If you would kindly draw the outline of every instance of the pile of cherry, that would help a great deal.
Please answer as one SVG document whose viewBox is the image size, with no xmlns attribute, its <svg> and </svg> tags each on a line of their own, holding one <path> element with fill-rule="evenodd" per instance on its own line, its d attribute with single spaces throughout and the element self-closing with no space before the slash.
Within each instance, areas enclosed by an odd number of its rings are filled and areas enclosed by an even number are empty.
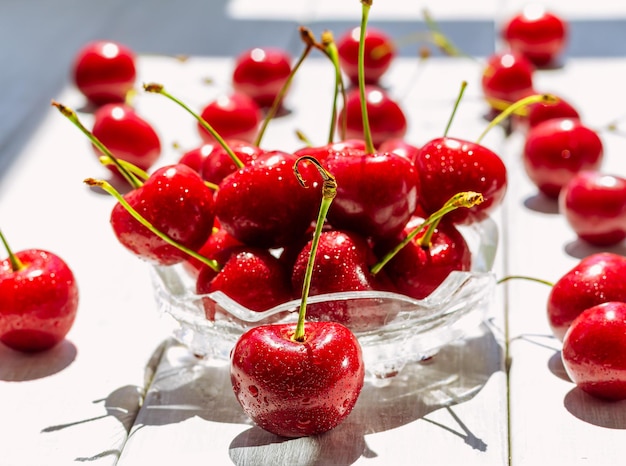
<svg viewBox="0 0 626 466">
<path fill-rule="evenodd" d="M 117 240 L 137 257 L 158 265 L 182 264 L 196 279 L 198 295 L 220 291 L 252 311 L 263 311 L 301 296 L 345 291 L 374 290 L 393 291 L 419 299 L 429 296 L 453 270 L 470 270 L 473 256 L 458 227 L 483 220 L 503 202 L 507 184 L 506 167 L 498 155 L 479 143 L 442 135 L 418 148 L 404 140 L 408 125 L 400 107 L 378 83 L 396 56 L 395 44 L 380 30 L 355 28 L 331 43 L 306 43 L 332 57 L 334 51 L 342 72 L 352 84 L 325 146 L 306 145 L 295 153 L 261 148 L 262 127 L 274 114 L 296 70 L 289 55 L 280 49 L 254 48 L 235 59 L 231 94 L 208 103 L 197 117 L 197 128 L 205 144 L 183 154 L 178 163 L 158 167 L 161 145 L 158 134 L 126 99 L 137 88 L 135 54 L 124 45 L 108 41 L 87 44 L 77 55 L 73 71 L 75 85 L 95 108 L 93 128 L 83 127 L 74 111 L 57 102 L 53 104 L 89 136 L 99 158 L 128 189 L 120 194 L 107 180 L 85 180 L 118 198 L 109 218 Z M 234 390 L 243 408 L 259 426 L 283 436 L 309 435 L 329 430 L 349 414 L 363 385 L 363 365 L 359 344 L 351 331 L 380 327 L 390 317 L 387 312 L 362 314 L 340 302 L 321 302 L 306 307 L 307 327 L 304 337 L 291 324 L 254 327 L 242 337 L 233 350 L 231 370 Z M 603 149 L 597 134 L 582 124 L 574 107 L 558 97 L 555 102 L 531 104 L 512 117 L 513 127 L 527 132 L 524 159 L 527 174 L 545 195 L 559 199 L 563 211 L 582 240 L 605 245 L 624 240 L 626 229 L 614 210 L 625 205 L 626 181 L 598 173 Z M 563 361 L 571 377 L 585 391 L 604 398 L 626 398 L 626 291 L 619 271 L 626 271 L 626 257 L 605 254 L 588 257 L 553 286 L 547 312 L 556 336 L 563 339 Z M 0 267 L 0 340 L 18 350 L 31 351 L 46 349 L 61 341 L 69 330 L 78 305 L 74 279 L 53 281 L 58 266 L 31 260 L 28 252 L 13 254 L 2 237 L 10 256 Z M 567 24 L 547 11 L 542 15 L 513 17 L 503 31 L 510 48 L 491 57 L 483 73 L 483 92 L 495 114 L 536 92 L 532 79 L 535 70 L 554 61 L 565 45 Z M 43 292 L 25 291 L 26 274 L 35 267 L 44 270 L 39 281 L 66 289 L 66 303 L 45 301 Z M 336 182 L 327 214 L 318 218 L 330 182 Z M 152 83 L 143 87 L 185 106 L 160 85 Z M 209 299 L 204 301 L 207 319 L 218 319 L 220 309 Z M 15 292 L 41 297 L 36 303 L 16 298 Z M 279 369 L 291 365 L 290 374 L 307 372 L 306 378 L 287 376 Z M 268 364 L 278 347 L 282 351 L 276 365 Z M 303 348 L 315 353 L 316 362 L 307 361 Z M 317 226 L 322 225 L 318 243 L 312 242 Z"/>
</svg>

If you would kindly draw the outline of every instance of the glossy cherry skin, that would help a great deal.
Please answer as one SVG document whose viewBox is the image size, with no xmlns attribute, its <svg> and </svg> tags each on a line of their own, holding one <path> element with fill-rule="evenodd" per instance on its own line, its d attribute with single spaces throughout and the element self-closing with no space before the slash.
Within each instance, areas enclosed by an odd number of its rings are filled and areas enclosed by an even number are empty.
<svg viewBox="0 0 626 466">
<path fill-rule="evenodd" d="M 594 397 L 614 401 L 626 399 L 626 302 L 607 302 L 584 310 L 573 322 L 563 340 L 562 359 L 564 367 L 571 380 L 581 389 Z"/>
<path fill-rule="evenodd" d="M 471 267 L 471 252 L 468 245 L 463 236 L 455 226 L 448 222 L 440 222 L 433 234 L 429 243 L 423 246 L 422 241 L 425 231 L 421 232 L 410 242 L 401 249 L 384 267 L 386 274 L 397 288 L 398 292 L 416 299 L 424 299 L 440 286 L 452 271 L 468 271 Z M 376 244 L 375 249 L 377 256 L 381 259 L 409 234 L 423 223 L 423 218 L 414 217 L 406 226 L 402 235 L 393 240 Z"/>
<path fill-rule="evenodd" d="M 200 114 L 200 116 L 224 139 L 237 139 L 248 142 L 254 141 L 260 124 L 262 120 L 262 115 L 260 107 L 248 95 L 236 92 L 234 93 L 220 96 L 205 105 Z M 213 137 L 199 122 L 197 128 L 200 135 L 204 142 L 216 142 Z"/>
<path fill-rule="evenodd" d="M 581 312 L 590 307 L 609 301 L 626 301 L 626 283 L 624 279 L 626 272 L 626 257 L 617 254 L 604 252 L 593 254 L 583 259 L 557 281 L 553 286 L 550 292 L 547 303 L 547 312 L 548 322 L 555 337 L 562 340 L 568 328 L 572 322 Z"/>
<path fill-rule="evenodd" d="M 74 59 L 72 74 L 74 82 L 79 91 L 92 103 L 98 106 L 114 102 L 120 103 L 125 101 L 128 93 L 134 87 L 137 74 L 135 53 L 125 45 L 112 41 L 96 41 L 87 44 L 79 50 Z"/>
<path fill-rule="evenodd" d="M 531 104 L 526 107 L 526 116 L 516 116 L 516 121 L 523 126 L 525 130 L 532 128 L 544 121 L 551 119 L 561 118 L 580 119 L 580 112 L 569 102 L 565 99 L 556 95 L 556 102 L 542 103 L 544 102 L 538 102 Z"/>
<path fill-rule="evenodd" d="M 76 317 L 79 301 L 78 287 L 74 276 L 68 265 L 59 256 L 48 251 L 37 249 L 28 249 L 14 253 L 25 267 L 14 271 L 8 258 L 0 262 L 0 341 L 13 349 L 24 352 L 36 352 L 50 349 L 64 339 L 71 328 Z"/>
<path fill-rule="evenodd" d="M 583 170 L 595 170 L 599 168 L 603 159 L 603 145 L 598 133 L 584 125 L 579 119 L 559 118 L 545 121 L 530 129 L 527 134 L 523 150 L 523 160 L 525 169 L 530 179 L 544 195 L 554 199 L 558 198 L 561 189 L 579 172 Z"/>
<path fill-rule="evenodd" d="M 388 139 L 403 138 L 406 133 L 408 127 L 406 116 L 400 105 L 390 97 L 388 93 L 381 88 L 373 85 L 367 85 L 365 91 L 365 97 L 371 135 L 373 144 L 377 147 Z M 364 131 L 359 91 L 355 88 L 347 93 L 345 106 L 340 110 L 337 120 L 337 127 L 340 131 L 345 117 L 346 128 L 345 139 L 364 139 Z"/>
<path fill-rule="evenodd" d="M 376 263 L 377 259 L 371 247 L 365 238 L 353 232 L 336 230 L 322 231 L 319 241 L 309 293 L 311 297 L 328 293 L 351 291 L 370 291 L 374 290 L 391 291 L 395 289 L 383 271 L 373 276 L 369 269 Z M 360 331 L 380 327 L 396 315 L 397 309 L 381 303 L 377 300 L 360 299 L 356 301 L 342 300 L 331 301 L 327 300 L 317 303 L 309 302 L 307 309 L 307 318 L 311 320 L 332 321 L 345 325 L 353 331 Z M 291 279 L 293 290 L 301 290 L 312 245 L 310 240 L 299 253 L 294 263 Z"/>
<path fill-rule="evenodd" d="M 378 147 L 378 152 L 392 152 L 403 156 L 412 161 L 414 161 L 420 149 L 419 147 L 406 141 L 404 138 L 393 138 L 385 141 L 381 143 Z"/>
<path fill-rule="evenodd" d="M 502 111 L 509 105 L 523 98 L 535 93 L 534 88 L 534 74 L 535 68 L 530 61 L 523 56 L 519 54 L 508 51 L 504 51 L 493 54 L 489 57 L 487 63 L 484 68 L 481 79 L 481 84 L 484 96 L 491 106 L 495 109 Z"/>
<path fill-rule="evenodd" d="M 562 190 L 559 197 L 560 212 L 564 215 L 568 223 L 580 239 L 597 246 L 609 246 L 618 244 L 626 238 L 626 179 L 616 176 L 594 171 L 583 171 L 574 176 Z"/>
<path fill-rule="evenodd" d="M 360 152 L 365 151 L 366 147 L 363 139 L 347 139 L 347 140 L 330 143 L 320 146 L 316 146 L 304 147 L 297 150 L 293 153 L 298 157 L 303 156 L 310 156 L 316 159 L 324 166 L 327 158 L 331 155 L 340 152 L 349 152 L 353 151 Z"/>
<path fill-rule="evenodd" d="M 206 266 L 200 268 L 197 278 L 196 287 L 196 293 L 202 295 L 218 291 L 222 292 L 241 305 L 253 311 L 260 312 L 268 310 L 293 298 L 288 272 L 280 261 L 268 251 L 264 249 L 244 246 L 230 246 L 227 251 L 223 251 L 215 255 L 215 259 L 221 262 L 219 273 Z M 206 316 L 209 320 L 215 320 L 221 311 L 219 306 L 211 299 L 205 298 L 203 302 Z"/>
<path fill-rule="evenodd" d="M 218 144 L 213 144 L 211 149 L 206 155 L 202 163 L 200 171 L 202 177 L 207 181 L 217 184 L 221 183 L 224 178 L 237 170 L 237 165 L 222 145 Z M 263 149 L 249 142 L 232 139 L 226 141 L 228 146 L 241 162 L 246 165 L 265 152 Z"/>
<path fill-rule="evenodd" d="M 378 84 L 381 78 L 387 71 L 390 67 L 396 54 L 395 46 L 391 38 L 383 31 L 372 27 L 368 27 L 365 34 L 364 55 L 364 76 L 366 84 Z M 339 56 L 340 66 L 343 71 L 354 86 L 358 86 L 358 59 L 360 35 L 360 27 L 356 27 L 347 31 L 341 36 L 337 42 L 337 48 Z"/>
<path fill-rule="evenodd" d="M 236 58 L 232 79 L 233 87 L 236 91 L 248 95 L 262 108 L 271 106 L 285 84 L 291 72 L 291 57 L 285 50 L 274 47 L 257 47 L 245 51 Z"/>
<path fill-rule="evenodd" d="M 295 155 L 279 151 L 273 151 L 262 154 L 249 164 L 226 177 L 215 194 L 215 213 L 223 229 L 243 243 L 264 248 L 275 248 L 284 247 L 302 236 L 317 216 L 321 199 L 318 172 L 310 163 L 299 164 L 300 171 L 309 188 L 301 187 L 293 171 L 293 167 L 297 159 Z"/>
<path fill-rule="evenodd" d="M 483 220 L 501 204 L 507 190 L 507 170 L 501 158 L 487 147 L 468 141 L 456 138 L 445 137 L 434 139 L 424 144 L 415 160 L 415 166 L 420 179 L 421 194 L 420 199 L 421 208 L 426 215 L 430 215 L 442 207 L 451 197 L 460 192 L 471 191 L 481 193 L 484 199 L 482 203 L 470 208 L 460 208 L 446 215 L 448 221 L 459 224 L 463 223 L 467 224 Z"/>
<path fill-rule="evenodd" d="M 403 156 L 389 152 L 369 154 L 358 151 L 342 151 L 330 155 L 326 160 L 326 169 L 335 176 L 338 185 L 337 194 L 327 214 L 328 221 L 336 228 L 355 231 L 366 237 L 382 238 L 392 236 L 401 231 L 417 207 L 419 191 L 418 177 L 413 163 Z"/>
<path fill-rule="evenodd" d="M 124 195 L 125 200 L 142 216 L 158 230 L 186 247 L 196 251 L 204 244 L 212 231 L 214 220 L 214 208 L 213 193 L 205 184 L 197 172 L 183 164 L 159 167 L 143 185 Z M 137 256 L 149 262 L 161 265 L 171 265 L 188 259 L 189 255 L 176 247 L 167 243 L 138 222 L 121 204 L 117 203 L 111 212 L 110 221 L 115 234 L 120 243 Z"/>
<path fill-rule="evenodd" d="M 92 133 L 101 142 L 119 159 L 126 161 L 146 171 L 153 167 L 161 155 L 161 142 L 158 134 L 152 125 L 138 114 L 135 109 L 125 104 L 106 104 L 95 111 Z M 117 167 L 113 165 L 106 165 L 113 173 L 119 174 Z M 99 149 L 93 146 L 95 152 L 98 157 L 102 155 Z"/>
<path fill-rule="evenodd" d="M 512 50 L 523 55 L 537 67 L 543 67 L 555 63 L 557 59 L 563 52 L 568 40 L 568 24 L 562 18 L 547 10 L 542 5 L 530 4 L 517 14 L 511 17 L 504 25 L 501 32 L 502 37 L 509 45 Z"/>
<path fill-rule="evenodd" d="M 342 325 L 332 322 L 306 322 L 305 327 L 305 339 L 301 342 L 294 340 L 295 324 L 279 324 L 258 326 L 249 330 L 240 337 L 231 353 L 231 380 L 235 396 L 248 416 L 260 427 L 279 436 L 293 438 L 320 434 L 335 428 L 349 415 L 357 401 L 363 385 L 365 371 L 360 344 L 354 335 Z"/>
<path fill-rule="evenodd" d="M 183 153 L 178 159 L 178 163 L 186 165 L 193 169 L 197 172 L 201 174 L 202 166 L 204 160 L 211 152 L 215 147 L 216 143 L 206 143 L 188 150 Z"/>
<path fill-rule="evenodd" d="M 202 256 L 209 259 L 214 260 L 219 264 L 224 264 L 230 257 L 235 248 L 238 248 L 245 245 L 224 230 L 218 226 L 214 226 L 212 233 L 207 239 L 203 246 L 196 251 Z M 195 258 L 190 256 L 184 263 L 185 269 L 192 275 L 196 276 L 205 264 Z"/>
</svg>

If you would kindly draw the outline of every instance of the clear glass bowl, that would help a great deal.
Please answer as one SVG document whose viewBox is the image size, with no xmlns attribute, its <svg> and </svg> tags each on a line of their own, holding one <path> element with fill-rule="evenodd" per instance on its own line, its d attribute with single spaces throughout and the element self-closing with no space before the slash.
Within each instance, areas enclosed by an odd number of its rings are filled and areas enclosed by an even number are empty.
<svg viewBox="0 0 626 466">
<path fill-rule="evenodd" d="M 474 225 L 460 228 L 472 252 L 472 269 L 467 272 L 453 272 L 428 298 L 417 300 L 397 293 L 364 291 L 336 293 L 308 297 L 308 303 L 332 300 L 345 300 L 349 306 L 383 306 L 389 310 L 389 318 L 384 325 L 373 329 L 354 332 L 361 344 L 368 378 L 384 379 L 394 376 L 408 363 L 420 361 L 431 357 L 443 346 L 463 336 L 482 322 L 493 298 L 496 280 L 492 270 L 498 243 L 498 229 L 491 218 Z M 159 310 L 174 319 L 176 326 L 173 336 L 198 356 L 210 360 L 228 360 L 232 347 L 246 329 L 268 322 L 295 322 L 300 299 L 290 301 L 264 312 L 254 312 L 238 304 L 220 292 L 203 295 L 196 295 L 194 278 L 180 265 L 170 266 L 155 266 L 151 268 L 156 300 Z M 214 322 L 206 318 L 202 300 L 213 299 L 223 312 Z"/>
</svg>

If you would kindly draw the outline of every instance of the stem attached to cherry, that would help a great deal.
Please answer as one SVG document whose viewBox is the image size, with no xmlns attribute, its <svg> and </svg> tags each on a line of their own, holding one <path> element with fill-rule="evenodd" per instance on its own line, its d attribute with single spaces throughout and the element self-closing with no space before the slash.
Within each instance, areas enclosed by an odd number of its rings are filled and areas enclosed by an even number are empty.
<svg viewBox="0 0 626 466">
<path fill-rule="evenodd" d="M 460 91 L 454 105 L 453 110 L 447 123 L 443 136 L 446 137 L 448 133 L 457 110 L 464 93 L 467 86 L 467 81 L 462 81 Z"/>
<path fill-rule="evenodd" d="M 341 93 L 344 107 L 346 100 L 346 92 L 342 76 L 338 50 L 332 32 L 328 31 L 324 31 L 321 36 L 321 47 L 324 52 L 329 58 L 333 64 L 335 72 L 335 86 L 333 98 L 333 102 L 328 140 L 329 145 L 334 141 L 337 116 L 337 102 L 340 91 Z M 347 127 L 347 114 L 344 112 L 342 120 L 340 123 L 340 139 L 344 141 Z"/>
<path fill-rule="evenodd" d="M 0 240 L 3 244 L 8 254 L 12 269 L 15 272 L 22 270 L 25 266 L 19 258 L 14 254 L 1 230 L 0 232 Z"/>
<path fill-rule="evenodd" d="M 370 270 L 372 274 L 376 274 L 404 247 L 409 243 L 422 231 L 426 228 L 429 228 L 420 243 L 424 247 L 429 247 L 431 237 L 440 220 L 447 214 L 459 208 L 470 208 L 479 204 L 484 201 L 482 194 L 471 191 L 457 193 L 453 196 L 438 210 L 432 214 L 419 226 L 413 230 L 397 245 L 389 252 L 377 263 Z"/>
<path fill-rule="evenodd" d="M 115 198 L 128 212 L 131 216 L 159 238 L 213 269 L 214 271 L 219 272 L 220 268 L 219 264 L 215 261 L 207 258 L 179 243 L 160 231 L 155 227 L 129 204 L 123 196 L 109 183 L 103 180 L 98 180 L 91 178 L 87 178 L 83 182 L 90 186 L 95 186 L 100 188 Z"/>
<path fill-rule="evenodd" d="M 90 131 L 83 125 L 74 110 L 56 101 L 52 101 L 52 105 L 56 108 L 89 138 L 90 141 L 99 149 L 102 154 L 107 157 L 107 163 L 111 163 L 115 165 L 124 178 L 128 181 L 131 186 L 136 189 L 142 185 L 142 181 L 137 178 L 134 173 L 128 169 L 128 162 L 124 163 L 112 154 L 112 152 Z"/>
<path fill-rule="evenodd" d="M 497 281 L 497 284 L 501 284 L 514 279 L 519 279 L 524 280 L 531 281 L 543 284 L 552 288 L 555 284 L 546 280 L 534 277 L 529 276 L 517 275 L 511 275 L 502 278 Z"/>
<path fill-rule="evenodd" d="M 308 156 L 301 156 L 294 164 L 294 172 L 299 182 L 302 186 L 306 187 L 306 183 L 300 174 L 298 168 L 299 163 L 304 160 L 307 160 L 315 165 L 323 178 L 322 193 L 322 199 L 317 219 L 304 279 L 302 291 L 301 301 L 296 329 L 292 339 L 301 343 L 305 338 L 305 331 L 304 327 L 306 315 L 306 308 L 317 250 L 319 242 L 326 216 L 332 202 L 336 195 L 337 188 L 337 184 L 333 175 L 323 168 L 319 162 L 314 157 Z"/>
<path fill-rule="evenodd" d="M 186 104 L 166 91 L 162 84 L 154 83 L 143 84 L 144 91 L 148 92 L 160 94 L 174 102 L 180 106 L 193 116 L 199 122 L 201 126 L 209 132 L 224 149 L 232 160 L 236 167 L 240 168 L 244 167 L 244 163 L 240 159 L 234 152 L 226 142 L 212 126 L 203 118 L 195 112 Z"/>
<path fill-rule="evenodd" d="M 371 154 L 375 153 L 375 149 L 372 138 L 367 109 L 365 86 L 365 72 L 364 68 L 365 50 L 365 43 L 366 31 L 370 9 L 372 5 L 372 0 L 361 0 L 362 8 L 362 14 L 360 28 L 360 34 L 358 56 L 358 81 L 361 105 L 362 120 L 366 153 Z"/>
</svg>

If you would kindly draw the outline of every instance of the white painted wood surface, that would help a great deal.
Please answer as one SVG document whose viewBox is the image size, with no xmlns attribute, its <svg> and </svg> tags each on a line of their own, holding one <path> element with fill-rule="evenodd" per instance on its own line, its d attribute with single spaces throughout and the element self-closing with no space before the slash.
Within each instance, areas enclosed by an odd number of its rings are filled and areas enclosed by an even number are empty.
<svg viewBox="0 0 626 466">
<path fill-rule="evenodd" d="M 112 199 L 81 184 L 84 177 L 105 175 L 80 132 L 48 105 L 50 97 L 80 107 L 80 98 L 65 80 L 59 91 L 51 84 L 66 72 L 55 64 L 53 43 L 34 40 L 50 14 L 45 7 L 32 17 L 38 20 L 24 28 L 33 34 L 23 47 L 45 44 L 49 53 L 25 53 L 23 77 L 3 72 L 0 78 L 9 96 L 0 102 L 3 113 L 13 109 L 17 118 L 0 121 L 0 158 L 19 153 L 0 178 L 0 225 L 15 249 L 37 246 L 55 251 L 71 264 L 79 280 L 81 304 L 77 321 L 64 344 L 43 355 L 22 355 L 0 346 L 0 466 L 95 464 L 143 465 L 148 464 L 361 464 L 620 465 L 625 455 L 626 403 L 602 403 L 580 393 L 566 377 L 559 359 L 559 345 L 549 334 L 544 312 L 548 289 L 537 284 L 515 281 L 499 288 L 488 322 L 467 340 L 447 346 L 430 364 L 409 371 L 385 390 L 368 386 L 347 423 L 324 437 L 281 442 L 248 424 L 232 397 L 225 367 L 199 365 L 185 350 L 169 341 L 170 324 L 156 314 L 147 267 L 116 244 L 107 224 Z M 496 273 L 525 274 L 554 280 L 592 250 L 577 242 L 552 204 L 537 198 L 519 163 L 520 136 L 505 139 L 496 130 L 484 141 L 505 158 L 511 174 L 506 204 L 496 217 L 503 229 Z M 409 141 L 419 144 L 442 133 L 462 79 L 470 83 L 450 134 L 475 140 L 484 127 L 476 64 L 463 60 L 434 59 L 424 64 L 405 59 L 395 65 L 387 82 L 410 116 Z M 578 58 L 567 61 L 564 68 L 538 74 L 539 90 L 557 91 L 577 105 L 590 125 L 598 128 L 623 115 L 625 59 Z M 264 143 L 287 150 L 299 146 L 293 130 L 300 129 L 315 141 L 325 140 L 330 100 L 316 98 L 331 81 L 333 75 L 319 56 L 305 65 L 289 99 L 292 115 L 270 124 Z M 229 59 L 194 56 L 184 64 L 167 57 L 141 56 L 141 81 L 162 81 L 172 93 L 199 106 L 228 85 Z M 163 161 L 175 159 L 181 149 L 193 147 L 198 141 L 190 117 L 159 96 L 139 95 L 139 109 L 163 131 L 165 153 Z M 132 24 L 111 21 L 125 5 L 111 3 L 84 22 L 68 13 L 58 17 L 75 26 L 75 36 L 54 35 L 64 66 L 73 46 L 95 31 L 124 31 L 127 37 L 153 36 L 150 26 L 130 32 Z M 626 19 L 622 4 L 606 0 L 585 11 L 580 2 L 552 1 L 555 8 L 576 18 Z M 625 174 L 625 138 L 604 132 L 607 170 Z M 516 1 L 478 2 L 471 18 L 490 18 L 521 3 Z M 197 50 L 182 33 L 183 18 L 166 31 L 175 51 Z M 0 4 L 1 18 L 27 19 L 28 15 L 12 15 L 19 3 Z M 230 11 L 244 11 L 253 18 L 252 2 L 230 1 Z M 39 86 L 32 69 L 49 68 L 50 81 Z M 195 24 L 202 8 L 191 2 L 189 20 Z M 510 373 L 505 370 L 505 330 L 509 338 Z M 310 10 L 319 21 L 331 16 L 311 4 Z M 138 5 L 125 18 L 148 18 Z M 41 63 L 26 66 L 28 56 L 37 56 Z M 16 60 L 20 54 L 6 51 L 1 55 Z M 203 80 L 212 77 L 211 87 Z"/>
</svg>

